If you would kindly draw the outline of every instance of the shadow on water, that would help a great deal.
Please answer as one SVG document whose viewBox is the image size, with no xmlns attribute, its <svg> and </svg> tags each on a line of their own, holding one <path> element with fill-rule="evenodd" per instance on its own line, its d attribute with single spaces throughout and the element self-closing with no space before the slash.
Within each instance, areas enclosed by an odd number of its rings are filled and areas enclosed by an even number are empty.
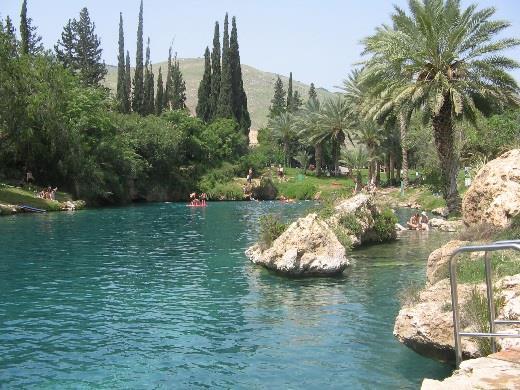
<svg viewBox="0 0 520 390">
<path fill-rule="evenodd" d="M 352 253 L 352 265 L 342 276 L 330 278 L 287 278 L 270 273 L 248 262 L 242 252 L 257 238 L 259 216 L 275 211 L 288 220 L 303 214 L 312 202 L 286 205 L 275 202 L 211 203 L 206 209 L 190 209 L 181 204 L 159 204 L 28 217 L 0 219 L 0 357 L 0 387 L 56 387 L 109 388 L 170 387 L 278 388 L 285 387 L 326 388 L 417 388 L 423 377 L 442 378 L 450 373 L 449 367 L 421 357 L 397 342 L 392 335 L 393 322 L 399 309 L 397 292 L 412 281 L 423 281 L 427 254 L 449 236 L 437 233 L 405 232 L 397 243 L 362 248 Z"/>
</svg>

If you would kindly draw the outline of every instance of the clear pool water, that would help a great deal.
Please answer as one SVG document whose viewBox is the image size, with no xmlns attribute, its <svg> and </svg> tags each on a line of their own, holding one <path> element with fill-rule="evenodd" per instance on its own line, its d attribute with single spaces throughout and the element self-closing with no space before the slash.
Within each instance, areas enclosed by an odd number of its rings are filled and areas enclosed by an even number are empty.
<svg viewBox="0 0 520 390">
<path fill-rule="evenodd" d="M 427 254 L 447 237 L 440 234 L 409 232 L 396 243 L 366 248 L 353 252 L 353 264 L 342 277 L 329 278 L 288 279 L 268 272 L 251 264 L 242 253 L 256 238 L 258 217 L 269 212 L 277 212 L 289 219 L 304 212 L 309 203 L 286 205 L 273 202 L 211 203 L 208 208 L 188 208 L 181 204 L 155 204 L 131 207 L 0 218 L 0 388 L 257 388 L 261 389 L 286 388 L 330 389 L 363 388 L 417 388 L 424 377 L 442 378 L 450 374 L 450 367 L 422 357 L 398 343 L 392 335 L 393 322 L 398 310 L 397 292 L 413 280 L 423 280 Z"/>
</svg>

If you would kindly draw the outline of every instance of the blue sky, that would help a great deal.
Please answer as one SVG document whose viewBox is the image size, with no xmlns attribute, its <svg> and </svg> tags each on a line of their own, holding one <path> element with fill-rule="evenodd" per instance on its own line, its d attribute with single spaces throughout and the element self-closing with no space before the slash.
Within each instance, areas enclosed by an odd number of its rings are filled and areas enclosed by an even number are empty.
<svg viewBox="0 0 520 390">
<path fill-rule="evenodd" d="M 241 62 L 263 70 L 286 75 L 292 70 L 295 79 L 331 89 L 334 85 L 340 85 L 354 64 L 360 60 L 361 46 L 358 41 L 374 32 L 375 27 L 388 21 L 394 3 L 405 8 L 407 0 L 386 1 L 382 0 L 277 0 L 183 0 L 144 0 L 144 35 L 151 38 L 151 57 L 153 62 L 163 61 L 167 58 L 168 48 L 171 42 L 180 57 L 202 57 L 206 45 L 211 46 L 214 24 L 217 19 L 222 25 L 225 12 L 237 17 Z M 86 5 L 96 25 L 96 30 L 102 41 L 106 64 L 117 64 L 117 48 L 119 12 L 123 12 L 126 48 L 129 49 L 133 65 L 135 61 L 135 47 L 139 0 L 28 0 L 29 15 L 34 21 L 46 47 L 51 48 L 59 38 L 63 27 L 69 18 L 77 18 L 81 8 Z M 520 0 L 480 0 L 480 6 L 496 6 L 497 18 L 509 20 L 512 24 L 507 35 L 520 39 Z M 0 9 L 1 16 L 10 15 L 18 26 L 21 0 L 1 0 Z M 507 54 L 520 61 L 520 47 Z M 520 81 L 520 70 L 514 76 Z M 474 2 L 462 1 L 466 5 Z"/>
</svg>

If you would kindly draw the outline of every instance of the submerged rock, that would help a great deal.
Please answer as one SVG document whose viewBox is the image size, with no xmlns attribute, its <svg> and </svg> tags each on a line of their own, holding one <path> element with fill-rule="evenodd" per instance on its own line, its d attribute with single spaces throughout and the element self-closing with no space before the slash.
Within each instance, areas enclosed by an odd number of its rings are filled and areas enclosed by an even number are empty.
<svg viewBox="0 0 520 390">
<path fill-rule="evenodd" d="M 473 225 L 483 223 L 489 223 L 497 227 L 507 227 L 512 217 L 520 213 L 520 149 L 515 149 L 505 153 L 496 159 L 491 161 L 482 167 L 474 179 L 472 184 L 464 196 L 462 204 L 462 210 L 464 223 L 468 225 Z"/>
<path fill-rule="evenodd" d="M 432 218 L 430 221 L 430 226 L 435 229 L 442 231 L 449 232 L 456 232 L 462 229 L 463 227 L 463 222 L 460 220 L 447 220 L 440 218 Z"/>
<path fill-rule="evenodd" d="M 340 273 L 349 265 L 343 245 L 339 242 L 331 228 L 315 214 L 311 214 L 299 219 L 293 223 L 275 240 L 270 248 L 263 250 L 257 243 L 245 251 L 246 255 L 253 263 L 262 265 L 271 270 L 291 275 L 328 275 Z"/>
</svg>

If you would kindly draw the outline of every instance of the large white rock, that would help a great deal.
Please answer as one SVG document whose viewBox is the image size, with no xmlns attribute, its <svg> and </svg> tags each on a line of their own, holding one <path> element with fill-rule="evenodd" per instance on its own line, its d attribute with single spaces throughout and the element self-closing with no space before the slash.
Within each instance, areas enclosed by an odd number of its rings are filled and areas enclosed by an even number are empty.
<svg viewBox="0 0 520 390">
<path fill-rule="evenodd" d="M 453 322 L 452 316 L 450 284 L 448 279 L 444 279 L 422 291 L 417 302 L 403 307 L 399 312 L 394 327 L 394 335 L 401 342 L 423 355 L 442 361 L 454 361 L 454 353 Z M 500 279 L 496 284 L 504 298 L 505 306 L 498 312 L 497 319 L 520 319 L 520 274 Z M 470 358 L 481 357 L 477 345 L 471 338 L 463 337 L 461 341 L 464 358 Z M 468 284 L 458 284 L 459 308 L 462 308 L 469 297 L 472 286 Z M 520 347 L 518 339 L 500 339 L 496 342 L 504 349 Z M 497 331 L 517 331 L 514 326 L 506 328 L 497 328 Z M 463 327 L 462 331 L 475 331 L 470 324 L 466 326 L 461 322 Z M 478 287 L 485 296 L 485 284 L 478 285 Z"/>
<path fill-rule="evenodd" d="M 319 219 L 317 215 L 313 213 L 292 223 L 283 234 L 275 240 L 270 248 L 263 251 L 258 243 L 246 250 L 246 256 L 254 263 L 279 272 L 292 275 L 330 275 L 342 272 L 349 264 L 345 254 L 345 249 L 337 239 L 334 233 L 325 222 Z"/>
<path fill-rule="evenodd" d="M 496 159 L 491 161 L 481 168 L 470 187 L 463 198 L 462 209 L 464 224 L 471 225 L 482 223 L 489 223 L 499 227 L 507 227 L 512 217 L 520 213 L 520 149 L 514 149 L 505 153 Z"/>
<path fill-rule="evenodd" d="M 436 249 L 429 255 L 427 263 L 427 284 L 431 285 L 442 279 L 446 278 L 449 274 L 448 263 L 451 255 L 454 251 L 456 249 L 463 246 L 469 245 L 471 243 L 468 241 L 452 240 L 440 248 Z"/>
</svg>

